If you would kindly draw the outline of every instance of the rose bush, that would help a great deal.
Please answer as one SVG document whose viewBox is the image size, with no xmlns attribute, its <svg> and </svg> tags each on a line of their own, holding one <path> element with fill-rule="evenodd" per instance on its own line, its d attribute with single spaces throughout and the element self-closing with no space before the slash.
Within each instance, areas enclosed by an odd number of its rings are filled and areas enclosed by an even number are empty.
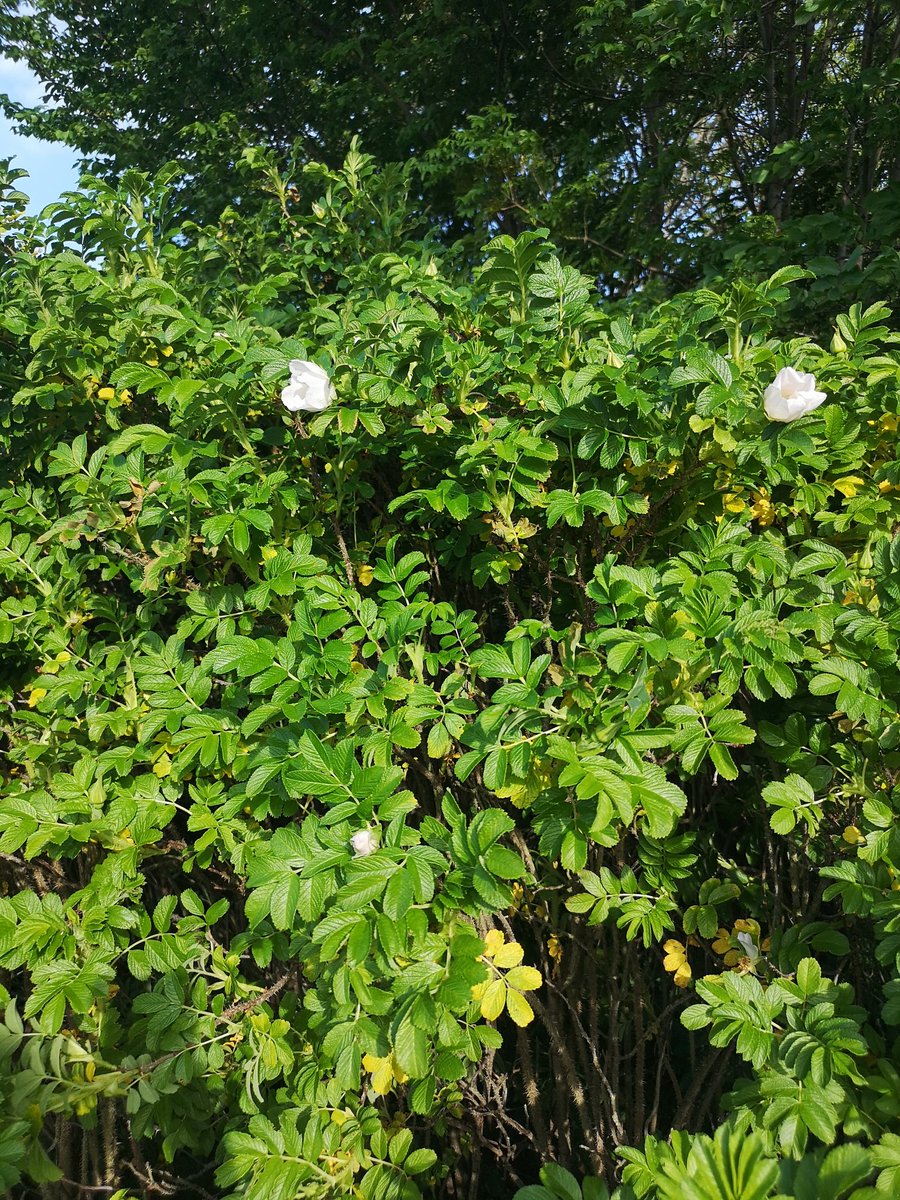
<svg viewBox="0 0 900 1200">
<path fill-rule="evenodd" d="M 310 167 L 321 197 L 303 208 L 264 155 L 247 159 L 277 199 L 251 220 L 226 211 L 218 228 L 159 231 L 167 180 L 126 175 L 119 192 L 97 183 L 34 222 L 11 187 L 2 200 L 8 251 L 0 260 L 0 546 L 3 736 L 0 911 L 2 1182 L 23 1196 L 72 1188 L 286 1200 L 296 1197 L 486 1196 L 629 1198 L 873 1197 L 892 1193 L 898 1177 L 900 682 L 899 342 L 884 305 L 833 314 L 836 348 L 771 332 L 802 270 L 608 312 L 538 230 L 494 240 L 470 275 L 411 225 L 399 177 L 354 151 L 341 171 Z M 774 402 L 807 406 L 802 421 L 766 417 Z"/>
</svg>

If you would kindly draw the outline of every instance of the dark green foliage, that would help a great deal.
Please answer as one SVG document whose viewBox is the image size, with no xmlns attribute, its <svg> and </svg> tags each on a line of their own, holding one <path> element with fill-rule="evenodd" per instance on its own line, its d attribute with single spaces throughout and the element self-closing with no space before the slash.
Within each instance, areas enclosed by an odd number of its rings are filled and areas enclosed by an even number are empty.
<svg viewBox="0 0 900 1200">
<path fill-rule="evenodd" d="M 19 221 L 14 191 L 5 200 L 15 234 L 3 266 L 2 439 L 9 480 L 0 496 L 0 633 L 7 656 L 0 952 L 7 995 L 0 1100 L 18 1149 L 1 1160 L 7 1181 L 78 1176 L 123 1185 L 188 1173 L 233 1196 L 411 1196 L 481 1172 L 486 1194 L 508 1194 L 514 1175 L 487 1168 L 482 1145 L 504 1145 L 511 1173 L 529 1169 L 522 1128 L 541 1157 L 605 1176 L 583 1184 L 588 1200 L 615 1184 L 615 1147 L 626 1161 L 620 1195 L 697 1196 L 744 1196 L 844 1194 L 866 1178 L 891 1180 L 897 1074 L 890 1030 L 897 1018 L 894 804 L 898 771 L 896 345 L 883 305 L 837 314 L 834 348 L 772 335 L 790 288 L 810 286 L 803 270 L 676 298 L 634 320 L 606 315 L 539 232 L 495 239 L 468 284 L 446 268 L 441 252 L 409 241 L 401 188 L 354 149 L 341 171 L 313 170 L 322 192 L 302 217 L 269 200 L 255 217 L 184 235 L 169 225 L 167 183 L 130 174 L 119 192 L 99 184 L 56 209 L 51 226 Z M 766 421 L 761 392 L 786 362 L 813 368 L 828 403 L 788 426 Z M 293 422 L 278 400 L 297 357 L 325 364 L 337 387 L 336 403 Z M 708 1125 L 727 1087 L 731 1123 L 708 1136 L 643 1141 L 654 1123 Z M 527 1195 L 582 1196 L 567 1168 L 549 1163 Z M 480 1137 L 454 1162 L 447 1131 L 479 1104 Z M 276 198 L 285 186 L 268 158 L 247 160 Z M 131 1138 L 142 1149 L 119 1169 L 101 1151 Z M 87 1159 L 70 1149 L 77 1124 L 87 1129 Z"/>
<path fill-rule="evenodd" d="M 488 234 L 547 226 L 564 256 L 599 279 L 610 297 L 648 288 L 657 296 L 694 284 L 704 272 L 767 275 L 789 261 L 816 268 L 817 279 L 801 306 L 808 322 L 849 302 L 896 298 L 900 152 L 896 122 L 900 18 L 891 0 L 653 0 L 648 4 L 562 0 L 401 0 L 368 4 L 314 0 L 158 4 L 142 0 L 40 0 L 4 22 L 9 48 L 36 69 L 56 107 L 17 114 L 26 126 L 77 145 L 96 172 L 118 179 L 128 167 L 154 171 L 168 159 L 181 159 L 191 176 L 181 195 L 187 213 L 214 219 L 227 202 L 252 202 L 239 167 L 242 146 L 260 144 L 295 157 L 286 182 L 303 190 L 301 167 L 313 159 L 339 166 L 355 134 L 380 163 L 415 161 L 416 209 L 451 242 L 462 236 L 471 261 Z"/>
</svg>

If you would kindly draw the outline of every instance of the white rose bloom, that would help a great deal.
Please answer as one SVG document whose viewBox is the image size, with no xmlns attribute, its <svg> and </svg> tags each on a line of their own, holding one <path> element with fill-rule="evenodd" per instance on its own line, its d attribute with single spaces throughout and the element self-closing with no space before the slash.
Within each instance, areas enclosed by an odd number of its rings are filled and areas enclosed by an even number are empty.
<svg viewBox="0 0 900 1200">
<path fill-rule="evenodd" d="M 751 964 L 755 964 L 760 958 L 760 951 L 753 941 L 751 935 L 745 932 L 737 933 L 737 939 L 745 953 L 745 957 L 749 960 Z"/>
<path fill-rule="evenodd" d="M 369 830 L 359 830 L 350 837 L 350 845 L 355 856 L 360 857 L 367 856 L 373 853 L 377 847 L 377 841 L 374 834 Z"/>
<path fill-rule="evenodd" d="M 765 413 L 770 420 L 780 422 L 790 422 L 811 412 L 824 402 L 827 397 L 826 393 L 816 390 L 814 376 L 810 373 L 801 373 L 790 367 L 786 367 L 779 371 L 774 380 L 765 390 Z"/>
<path fill-rule="evenodd" d="M 336 392 L 328 374 L 315 363 L 303 360 L 291 360 L 289 365 L 291 373 L 290 380 L 281 393 L 281 402 L 291 413 L 300 411 L 318 413 L 326 409 L 335 398 Z"/>
</svg>

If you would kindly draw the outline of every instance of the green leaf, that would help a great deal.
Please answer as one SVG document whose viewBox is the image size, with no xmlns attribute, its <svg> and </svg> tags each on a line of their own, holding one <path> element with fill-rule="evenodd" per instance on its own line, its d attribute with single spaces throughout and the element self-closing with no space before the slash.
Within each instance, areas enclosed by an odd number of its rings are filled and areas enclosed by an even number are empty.
<svg viewBox="0 0 900 1200">
<path fill-rule="evenodd" d="M 408 1013 L 399 1023 L 394 1042 L 394 1052 L 401 1069 L 412 1079 L 419 1079 L 427 1074 L 429 1066 L 428 1041 L 426 1033 L 414 1026 Z"/>
<path fill-rule="evenodd" d="M 572 1174 L 555 1163 L 549 1162 L 543 1165 L 539 1173 L 541 1181 L 553 1196 L 563 1200 L 582 1200 L 581 1189 Z"/>
</svg>

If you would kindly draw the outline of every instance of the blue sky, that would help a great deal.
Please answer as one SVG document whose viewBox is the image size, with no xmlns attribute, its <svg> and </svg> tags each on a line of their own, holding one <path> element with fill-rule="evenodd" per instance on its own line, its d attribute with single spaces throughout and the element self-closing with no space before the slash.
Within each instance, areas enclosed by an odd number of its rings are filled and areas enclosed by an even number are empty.
<svg viewBox="0 0 900 1200">
<path fill-rule="evenodd" d="M 19 182 L 20 189 L 31 197 L 28 212 L 36 213 L 66 190 L 71 190 L 77 185 L 78 173 L 75 167 L 76 154 L 64 145 L 21 136 L 13 132 L 10 122 L 0 112 L 0 159 L 14 157 L 13 165 L 28 171 L 30 178 Z M 31 105 L 42 99 L 42 86 L 24 63 L 12 61 L 0 55 L 0 93 L 6 93 L 14 100 Z"/>
</svg>

